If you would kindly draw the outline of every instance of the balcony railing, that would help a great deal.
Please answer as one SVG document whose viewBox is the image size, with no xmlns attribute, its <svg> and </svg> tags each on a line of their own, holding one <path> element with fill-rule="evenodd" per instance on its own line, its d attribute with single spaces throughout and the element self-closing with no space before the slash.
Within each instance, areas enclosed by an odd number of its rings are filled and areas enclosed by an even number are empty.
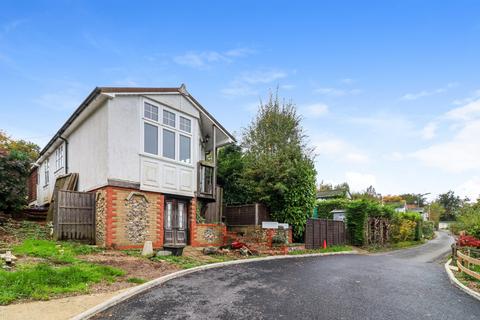
<svg viewBox="0 0 480 320">
<path fill-rule="evenodd" d="M 215 199 L 215 168 L 213 164 L 204 161 L 198 162 L 198 192 L 198 196 L 204 198 Z"/>
</svg>

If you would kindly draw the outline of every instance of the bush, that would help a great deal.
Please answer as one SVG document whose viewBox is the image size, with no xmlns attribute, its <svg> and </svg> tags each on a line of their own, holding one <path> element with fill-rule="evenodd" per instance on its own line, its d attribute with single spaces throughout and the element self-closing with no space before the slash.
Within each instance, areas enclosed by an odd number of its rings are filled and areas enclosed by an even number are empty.
<svg viewBox="0 0 480 320">
<path fill-rule="evenodd" d="M 434 235 L 435 227 L 435 222 L 433 221 L 423 221 L 422 226 L 422 231 L 424 238 L 428 239 L 432 239 Z"/>
<path fill-rule="evenodd" d="M 464 208 L 461 213 L 458 217 L 457 222 L 451 225 L 451 231 L 457 233 L 461 231 L 465 231 L 469 235 L 480 239 L 480 209 L 477 204 L 473 206 L 469 206 Z"/>
<path fill-rule="evenodd" d="M 363 245 L 364 241 L 365 227 L 368 217 L 379 217 L 391 218 L 395 211 L 390 207 L 382 205 L 380 203 L 370 200 L 362 199 L 348 202 L 346 210 L 346 225 L 351 237 L 351 241 L 353 245 Z"/>
<path fill-rule="evenodd" d="M 395 213 L 392 220 L 391 227 L 391 237 L 394 242 L 405 241 L 412 241 L 417 240 L 417 241 L 422 239 L 422 219 L 421 215 L 415 212 L 408 212 L 404 213 Z"/>
<path fill-rule="evenodd" d="M 332 199 L 330 200 L 318 200 L 316 204 L 318 212 L 318 218 L 325 219 L 332 219 L 333 215 L 330 211 L 337 209 L 346 209 L 348 205 L 350 202 L 350 200 L 344 199 Z"/>
</svg>

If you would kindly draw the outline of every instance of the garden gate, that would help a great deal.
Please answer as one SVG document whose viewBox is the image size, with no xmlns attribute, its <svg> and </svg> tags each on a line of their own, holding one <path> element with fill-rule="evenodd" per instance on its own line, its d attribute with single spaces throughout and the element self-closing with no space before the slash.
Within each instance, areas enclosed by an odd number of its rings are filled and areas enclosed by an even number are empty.
<svg viewBox="0 0 480 320">
<path fill-rule="evenodd" d="M 91 192 L 81 192 L 62 190 L 58 190 L 55 197 L 56 201 L 54 203 L 54 216 L 53 220 L 54 228 L 54 236 L 56 240 L 73 240 L 85 242 L 93 244 L 95 243 L 95 193 Z"/>
<path fill-rule="evenodd" d="M 345 225 L 343 221 L 336 221 L 328 219 L 308 219 L 306 224 L 305 237 L 305 249 L 315 249 L 322 248 L 325 240 L 328 246 L 335 245 L 342 245 L 346 244 L 346 234 Z"/>
</svg>

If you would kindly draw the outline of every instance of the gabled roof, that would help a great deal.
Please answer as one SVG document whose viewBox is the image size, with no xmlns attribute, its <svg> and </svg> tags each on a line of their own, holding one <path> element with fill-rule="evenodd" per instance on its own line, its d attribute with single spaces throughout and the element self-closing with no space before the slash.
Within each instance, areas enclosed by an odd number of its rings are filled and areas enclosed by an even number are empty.
<svg viewBox="0 0 480 320">
<path fill-rule="evenodd" d="M 215 123 L 233 142 L 237 140 L 192 96 L 188 92 L 184 84 L 179 87 L 162 87 L 164 88 L 156 87 L 96 87 L 72 114 L 58 131 L 41 151 L 38 157 L 41 157 L 62 135 L 74 121 L 88 106 L 96 97 L 102 94 L 117 93 L 145 94 L 148 93 L 176 93 L 180 94 L 189 100 L 203 113 Z"/>
</svg>

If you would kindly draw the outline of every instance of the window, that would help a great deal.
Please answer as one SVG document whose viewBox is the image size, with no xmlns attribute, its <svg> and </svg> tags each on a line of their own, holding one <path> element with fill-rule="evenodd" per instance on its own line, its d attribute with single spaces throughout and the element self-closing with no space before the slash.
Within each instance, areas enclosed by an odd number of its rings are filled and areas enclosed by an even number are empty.
<svg viewBox="0 0 480 320">
<path fill-rule="evenodd" d="M 186 163 L 191 163 L 191 138 L 183 135 L 180 135 L 180 141 L 179 160 Z"/>
<path fill-rule="evenodd" d="M 144 151 L 147 153 L 158 155 L 158 127 L 154 125 L 145 122 L 144 125 Z"/>
<path fill-rule="evenodd" d="M 55 154 L 55 170 L 59 170 L 59 169 L 63 168 L 63 163 L 64 163 L 63 159 L 64 159 L 63 145 L 61 145 L 56 149 Z"/>
<path fill-rule="evenodd" d="M 191 120 L 188 119 L 180 116 L 180 130 L 190 133 L 191 133 Z"/>
<path fill-rule="evenodd" d="M 145 103 L 144 106 L 144 117 L 154 121 L 158 121 L 158 107 L 152 105 L 148 103 Z"/>
<path fill-rule="evenodd" d="M 181 229 L 184 229 L 185 227 L 185 220 L 184 222 L 185 214 L 185 204 L 182 202 L 178 202 L 178 214 L 177 227 Z"/>
<path fill-rule="evenodd" d="M 44 179 L 45 181 L 44 186 L 47 186 L 49 183 L 49 159 L 47 158 L 44 163 Z"/>
<path fill-rule="evenodd" d="M 175 132 L 173 132 L 169 130 L 163 129 L 163 156 L 171 159 L 175 159 Z"/>
<path fill-rule="evenodd" d="M 167 229 L 171 229 L 172 227 L 173 206 L 173 203 L 170 201 L 168 201 L 167 204 L 165 219 L 165 228 Z"/>
<path fill-rule="evenodd" d="M 175 114 L 169 111 L 165 110 L 163 110 L 163 124 L 166 125 L 173 127 L 175 127 Z"/>
</svg>

